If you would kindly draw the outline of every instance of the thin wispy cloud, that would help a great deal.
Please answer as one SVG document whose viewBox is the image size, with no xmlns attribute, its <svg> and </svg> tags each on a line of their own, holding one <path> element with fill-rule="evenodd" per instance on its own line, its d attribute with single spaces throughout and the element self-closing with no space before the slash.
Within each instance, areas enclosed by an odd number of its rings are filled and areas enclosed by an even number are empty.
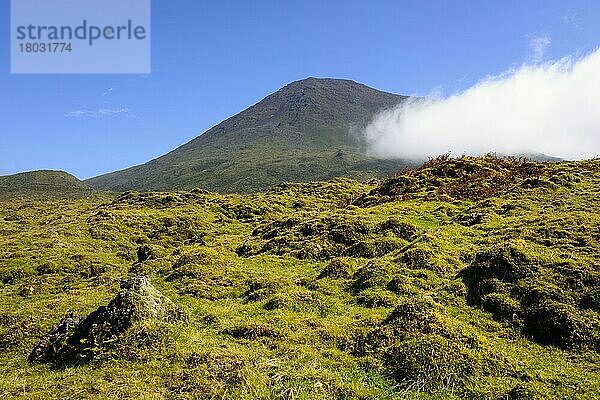
<svg viewBox="0 0 600 400">
<path fill-rule="evenodd" d="M 125 116 L 130 115 L 131 111 L 129 108 L 111 109 L 102 108 L 95 110 L 77 110 L 66 113 L 64 117 L 71 118 L 99 118 L 106 117 Z"/>
<path fill-rule="evenodd" d="M 563 22 L 568 26 L 573 28 L 577 30 L 579 30 L 582 28 L 581 23 L 581 19 L 579 15 L 579 14 L 572 10 L 568 10 L 564 15 L 563 18 Z"/>
<path fill-rule="evenodd" d="M 600 114 L 597 106 L 600 101 L 600 48 L 592 53 L 580 58 L 567 58 L 542 64 L 526 65 L 498 76 L 484 79 L 463 92 L 441 99 L 430 98 L 405 103 L 392 110 L 385 111 L 376 116 L 364 131 L 372 155 L 384 158 L 426 158 L 449 152 L 455 155 L 480 155 L 490 152 L 506 154 L 540 153 L 570 159 L 591 158 L 600 155 Z"/>
<path fill-rule="evenodd" d="M 552 43 L 551 39 L 549 35 L 536 35 L 529 37 L 529 45 L 531 53 L 531 59 L 533 63 L 540 63 L 544 58 L 546 51 Z"/>
<path fill-rule="evenodd" d="M 107 89 L 106 91 L 102 92 L 100 96 L 103 97 L 107 96 L 111 94 L 113 92 L 114 88 L 110 87 L 112 88 Z"/>
</svg>

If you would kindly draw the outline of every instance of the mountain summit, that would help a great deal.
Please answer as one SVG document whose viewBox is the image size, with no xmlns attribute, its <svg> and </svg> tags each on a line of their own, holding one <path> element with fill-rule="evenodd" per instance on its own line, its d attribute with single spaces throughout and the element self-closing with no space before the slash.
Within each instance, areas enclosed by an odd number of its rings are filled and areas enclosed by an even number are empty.
<svg viewBox="0 0 600 400">
<path fill-rule="evenodd" d="M 358 133 L 379 110 L 392 107 L 404 101 L 407 97 L 379 91 L 349 80 L 309 78 L 291 83 L 249 108 L 226 120 L 189 142 L 163 156 L 141 165 L 93 178 L 87 181 L 93 188 L 116 191 L 131 190 L 147 191 L 187 189 L 201 187 L 220 192 L 249 192 L 263 190 L 284 181 L 302 181 L 325 180 L 340 176 L 362 179 L 388 175 L 407 164 L 399 160 L 381 160 L 367 156 L 364 140 Z"/>
</svg>

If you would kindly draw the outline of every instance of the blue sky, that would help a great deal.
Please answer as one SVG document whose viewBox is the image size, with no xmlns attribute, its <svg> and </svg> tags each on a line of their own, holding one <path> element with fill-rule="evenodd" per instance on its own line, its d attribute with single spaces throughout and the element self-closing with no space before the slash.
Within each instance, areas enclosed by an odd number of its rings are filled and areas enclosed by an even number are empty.
<svg viewBox="0 0 600 400">
<path fill-rule="evenodd" d="M 11 75 L 8 49 L 10 38 L 10 12 L 8 0 L 1 0 L 0 6 L 0 172 L 4 174 L 37 169 L 56 169 L 69 171 L 82 179 L 148 161 L 190 140 L 224 119 L 246 108 L 287 83 L 310 76 L 348 78 L 382 90 L 403 94 L 427 94 L 438 89 L 447 94 L 465 89 L 487 75 L 495 75 L 524 64 L 589 53 L 600 45 L 600 3 L 596 0 L 548 1 L 348 1 L 328 0 L 244 1 L 152 0 L 152 74 L 146 75 Z"/>
</svg>

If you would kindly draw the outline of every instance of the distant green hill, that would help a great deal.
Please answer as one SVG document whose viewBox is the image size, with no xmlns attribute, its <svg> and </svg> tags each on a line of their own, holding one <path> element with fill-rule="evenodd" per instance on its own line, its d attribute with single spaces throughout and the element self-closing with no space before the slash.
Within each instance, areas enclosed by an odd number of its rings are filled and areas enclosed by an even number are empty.
<svg viewBox="0 0 600 400">
<path fill-rule="evenodd" d="M 142 165 L 100 176 L 86 181 L 94 188 L 105 190 L 175 190 L 201 187 L 220 192 L 249 192 L 266 189 L 285 180 L 295 182 L 325 180 L 335 177 L 347 177 L 364 180 L 389 175 L 412 162 L 400 160 L 380 160 L 365 155 L 365 142 L 357 132 L 368 123 L 375 113 L 383 109 L 392 107 L 404 101 L 407 97 L 379 91 L 349 80 L 308 78 L 290 84 L 251 107 L 219 124 L 195 139 L 165 155 Z"/>
<path fill-rule="evenodd" d="M 71 175 L 62 171 L 41 170 L 5 176 L 0 176 L 0 198 L 30 197 L 53 198 L 65 198 L 78 197 L 90 194 L 93 190 L 90 186 Z"/>
</svg>

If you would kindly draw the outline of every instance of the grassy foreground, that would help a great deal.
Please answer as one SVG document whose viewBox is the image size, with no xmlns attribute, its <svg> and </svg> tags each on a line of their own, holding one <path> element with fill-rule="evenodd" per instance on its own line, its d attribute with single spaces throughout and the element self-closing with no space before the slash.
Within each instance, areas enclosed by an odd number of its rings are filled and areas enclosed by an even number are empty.
<svg viewBox="0 0 600 400">
<path fill-rule="evenodd" d="M 547 164 L 487 158 L 435 159 L 417 170 L 403 171 L 387 181 L 364 183 L 340 179 L 325 183 L 283 184 L 257 195 L 220 195 L 197 190 L 184 193 L 126 193 L 117 197 L 65 200 L 5 200 L 0 203 L 0 398 L 58 398 L 393 399 L 400 398 L 433 399 L 459 398 L 490 399 L 600 398 L 600 160 Z M 90 362 L 65 366 L 28 364 L 27 357 L 37 340 L 70 311 L 84 315 L 109 302 L 118 290 L 120 280 L 132 275 L 149 275 L 157 288 L 188 315 L 174 323 L 137 326 L 118 345 L 99 343 Z"/>
</svg>

